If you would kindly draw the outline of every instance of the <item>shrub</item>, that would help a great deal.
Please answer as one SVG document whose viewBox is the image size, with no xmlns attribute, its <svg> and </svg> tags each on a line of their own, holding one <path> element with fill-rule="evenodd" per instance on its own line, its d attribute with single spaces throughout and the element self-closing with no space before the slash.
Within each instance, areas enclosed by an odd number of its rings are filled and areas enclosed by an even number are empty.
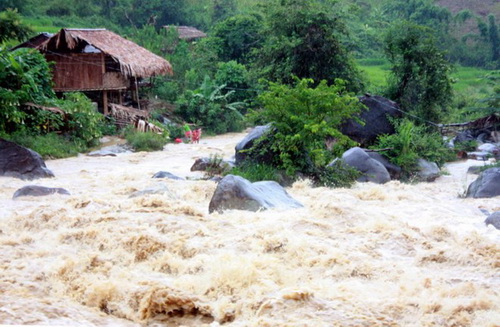
<svg viewBox="0 0 500 327">
<path fill-rule="evenodd" d="M 332 165 L 324 168 L 320 168 L 317 173 L 315 183 L 318 185 L 337 188 L 348 188 L 352 186 L 361 175 L 359 171 L 350 166 L 343 164 L 341 160 L 336 160 Z"/>
<path fill-rule="evenodd" d="M 40 154 L 45 159 L 57 159 L 75 156 L 79 153 L 86 151 L 87 148 L 78 142 L 73 141 L 60 135 L 54 133 L 50 133 L 43 135 L 34 135 L 24 132 L 19 131 L 10 135 L 2 135 L 7 139 L 17 144 L 30 149 Z"/>
<path fill-rule="evenodd" d="M 316 88 L 309 88 L 313 82 L 310 78 L 300 80 L 296 78 L 296 85 L 292 86 L 270 83 L 269 89 L 258 97 L 264 108 L 260 111 L 254 111 L 251 115 L 253 119 L 272 123 L 274 130 L 265 139 L 267 153 L 274 153 L 273 162 L 277 169 L 286 171 L 289 176 L 294 176 L 299 172 L 305 174 L 314 174 L 318 167 L 323 167 L 331 161 L 335 155 L 344 151 L 348 147 L 352 145 L 352 141 L 337 129 L 343 121 L 361 110 L 361 105 L 358 99 L 345 91 L 343 80 L 337 80 L 335 85 L 328 86 L 325 80 L 320 82 Z M 327 138 L 336 141 L 332 148 L 328 148 L 326 142 Z M 263 142 L 257 142 L 260 147 Z"/>
<path fill-rule="evenodd" d="M 242 103 L 229 103 L 228 100 L 232 93 L 230 92 L 223 94 L 222 91 L 226 85 L 216 85 L 207 75 L 200 88 L 194 91 L 188 91 L 179 99 L 178 104 L 177 112 L 185 121 L 190 122 L 202 127 L 207 132 L 218 134 L 229 132 L 234 132 L 242 130 L 244 126 L 242 114 L 238 110 Z"/>
<path fill-rule="evenodd" d="M 65 128 L 67 132 L 73 139 L 82 141 L 87 146 L 95 145 L 96 141 L 103 135 L 103 130 L 106 123 L 103 115 L 96 111 L 92 103 L 83 93 L 66 93 L 64 100 L 56 100 L 52 102 L 68 114 L 68 119 Z"/>
<path fill-rule="evenodd" d="M 453 151 L 445 146 L 440 134 L 427 131 L 424 126 L 417 126 L 411 121 L 407 119 L 398 121 L 394 121 L 396 133 L 391 135 L 383 135 L 378 138 L 376 143 L 372 148 L 387 148 L 390 150 L 382 152 L 391 162 L 401 167 L 407 178 L 415 173 L 417 168 L 417 159 L 422 158 L 434 162 L 441 166 L 447 161 L 451 160 L 455 157 Z"/>
<path fill-rule="evenodd" d="M 138 132 L 131 128 L 125 129 L 125 137 L 128 143 L 137 151 L 161 151 L 167 142 L 167 139 L 165 135 L 163 135 L 151 132 Z"/>
<path fill-rule="evenodd" d="M 280 174 L 276 168 L 271 165 L 266 164 L 262 163 L 251 163 L 247 162 L 243 164 L 232 168 L 229 174 L 237 175 L 242 177 L 252 182 L 262 181 L 267 180 L 275 181 L 281 184 L 283 181 L 283 174 Z"/>
</svg>

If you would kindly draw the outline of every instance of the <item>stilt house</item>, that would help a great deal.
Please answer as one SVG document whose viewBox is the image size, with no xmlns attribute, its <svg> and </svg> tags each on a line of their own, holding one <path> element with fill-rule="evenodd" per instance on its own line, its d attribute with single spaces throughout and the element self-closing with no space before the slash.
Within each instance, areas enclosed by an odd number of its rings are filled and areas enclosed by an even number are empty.
<svg viewBox="0 0 500 327">
<path fill-rule="evenodd" d="M 54 90 L 58 92 L 81 91 L 85 93 L 92 99 L 98 103 L 99 108 L 106 116 L 109 112 L 109 103 L 123 104 L 124 95 L 128 95 L 138 102 L 137 89 L 138 81 L 151 76 L 173 74 L 172 67 L 169 62 L 134 43 L 106 29 L 63 29 L 37 47 L 45 56 L 48 61 L 56 62 L 53 71 Z"/>
</svg>

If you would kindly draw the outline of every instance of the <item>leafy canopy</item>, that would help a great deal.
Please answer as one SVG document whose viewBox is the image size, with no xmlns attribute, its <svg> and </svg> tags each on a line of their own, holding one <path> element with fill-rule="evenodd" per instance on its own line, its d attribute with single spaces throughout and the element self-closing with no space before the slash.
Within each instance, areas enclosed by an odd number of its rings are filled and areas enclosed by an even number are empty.
<svg viewBox="0 0 500 327">
<path fill-rule="evenodd" d="M 347 31 L 343 22 L 334 10 L 335 1 L 272 0 L 265 5 L 264 29 L 263 34 L 266 38 L 261 48 L 255 51 L 256 65 L 265 79 L 281 83 L 294 84 L 293 75 L 302 78 L 310 78 L 316 81 L 325 80 L 329 83 L 333 83 L 336 78 L 344 79 L 346 88 L 351 91 L 359 91 L 362 87 L 360 76 L 347 50 L 341 42 L 341 38 L 347 36 Z"/>
<path fill-rule="evenodd" d="M 293 176 L 298 172 L 307 173 L 314 173 L 316 168 L 323 167 L 332 160 L 335 153 L 342 151 L 345 146 L 352 142 L 344 135 L 338 129 L 342 122 L 361 110 L 359 99 L 346 91 L 345 82 L 339 79 L 332 85 L 328 85 L 327 81 L 323 80 L 315 87 L 310 86 L 314 84 L 312 79 L 301 79 L 295 78 L 295 85 L 291 86 L 286 84 L 270 83 L 269 90 L 261 94 L 258 98 L 264 109 L 252 113 L 253 118 L 272 123 L 275 132 L 268 136 L 272 139 L 270 150 L 279 155 L 275 159 L 275 164 L 278 168 L 286 170 L 288 175 Z M 330 150 L 325 142 L 327 139 L 334 140 L 335 146 Z"/>
<path fill-rule="evenodd" d="M 451 66 L 437 46 L 436 41 L 431 32 L 428 28 L 407 22 L 401 22 L 388 32 L 385 43 L 385 51 L 392 66 L 390 78 L 388 82 L 387 96 L 398 103 L 406 110 L 424 120 L 439 122 L 447 110 L 452 98 L 452 90 L 450 74 Z"/>
</svg>

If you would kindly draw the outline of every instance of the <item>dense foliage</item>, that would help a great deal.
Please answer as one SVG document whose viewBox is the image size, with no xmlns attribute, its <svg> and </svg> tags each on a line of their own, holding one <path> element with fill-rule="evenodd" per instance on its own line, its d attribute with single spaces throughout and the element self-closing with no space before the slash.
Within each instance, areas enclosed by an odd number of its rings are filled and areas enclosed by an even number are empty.
<svg viewBox="0 0 500 327">
<path fill-rule="evenodd" d="M 468 10 L 454 14 L 430 0 L 195 0 L 90 0 L 86 2 L 74 0 L 3 0 L 0 4 L 0 42 L 7 49 L 30 34 L 25 21 L 37 31 L 56 32 L 61 26 L 107 27 L 171 61 L 175 76 L 157 76 L 140 92 L 156 104 L 157 118 L 162 121 L 167 116 L 180 124 L 189 123 L 202 127 L 205 133 L 221 133 L 240 130 L 247 125 L 245 114 L 251 109 L 254 122 L 265 123 L 272 122 L 276 132 L 268 136 L 261 149 L 273 158 L 272 165 L 260 167 L 238 167 L 253 174 L 280 176 L 302 173 L 325 185 L 340 186 L 350 184 L 356 175 L 339 167 L 326 170 L 325 165 L 349 145 L 349 140 L 337 131 L 338 123 L 359 110 L 355 94 L 366 90 L 366 82 L 353 59 L 382 63 L 390 75 L 386 84 L 385 77 L 375 90 L 400 103 L 403 109 L 410 112 L 413 121 L 398 123 L 399 134 L 379 139 L 380 146 L 388 145 L 400 150 L 400 157 L 396 152 L 388 155 L 411 170 L 415 154 L 440 162 L 444 156 L 437 149 L 442 145 L 428 129 L 417 125 L 424 121 L 440 122 L 446 117 L 460 120 L 498 111 L 498 91 L 492 86 L 484 87 L 479 95 L 464 92 L 451 94 L 450 62 L 489 68 L 499 68 L 499 33 L 495 15 L 481 16 Z M 0 60 L 0 133 L 14 139 L 44 140 L 42 148 L 59 138 L 74 145 L 78 151 L 93 143 L 108 127 L 84 95 L 70 94 L 67 99 L 56 99 L 50 85 L 49 66 L 39 54 L 23 50 L 10 53 L 2 50 Z M 180 40 L 175 28 L 164 28 L 165 25 L 188 25 L 203 29 L 209 37 L 189 42 Z M 129 132 L 130 142 L 155 143 L 156 135 L 141 135 Z M 26 102 L 63 108 L 65 115 L 26 106 Z M 170 135 L 180 135 L 181 129 L 174 124 L 169 124 Z M 159 139 L 151 148 L 161 148 L 165 139 Z M 408 130 L 414 134 L 408 142 Z M 426 145 L 433 154 L 424 152 Z"/>
<path fill-rule="evenodd" d="M 312 87 L 313 81 L 309 79 L 296 79 L 296 83 L 292 86 L 274 83 L 270 83 L 269 90 L 259 96 L 263 109 L 253 113 L 254 119 L 272 123 L 274 131 L 268 135 L 270 151 L 277 154 L 274 158 L 274 164 L 277 168 L 285 170 L 290 177 L 299 172 L 309 174 L 313 174 L 332 160 L 334 155 L 340 153 L 352 142 L 337 129 L 343 121 L 361 110 L 360 103 L 356 97 L 346 91 L 345 85 L 342 80 L 336 80 L 335 84 L 329 86 L 326 81 L 321 81 L 316 87 Z M 326 139 L 334 140 L 333 148 L 327 148 Z"/>
<path fill-rule="evenodd" d="M 422 158 L 434 162 L 441 166 L 447 161 L 453 160 L 455 156 L 451 149 L 444 146 L 442 136 L 437 133 L 430 133 L 422 126 L 415 125 L 412 121 L 406 119 L 404 120 L 395 122 L 396 128 L 396 133 L 391 135 L 384 135 L 379 137 L 374 147 L 377 149 L 390 149 L 382 153 L 393 163 L 402 168 L 404 174 L 409 177 L 417 171 L 417 159 Z"/>
<path fill-rule="evenodd" d="M 262 47 L 255 50 L 256 66 L 260 71 L 262 76 L 272 81 L 288 84 L 293 84 L 293 76 L 312 79 L 316 82 L 324 80 L 331 84 L 337 78 L 344 79 L 347 89 L 351 91 L 359 91 L 362 87 L 361 79 L 347 50 L 341 41 L 342 37 L 347 35 L 347 30 L 342 20 L 335 13 L 333 2 L 329 1 L 325 3 L 318 1 L 284 0 L 267 2 L 263 34 L 267 35 Z"/>
<path fill-rule="evenodd" d="M 407 22 L 403 22 L 391 29 L 386 38 L 386 51 L 388 58 L 392 65 L 391 75 L 387 91 L 387 96 L 400 104 L 405 109 L 421 119 L 418 124 L 425 120 L 435 122 L 439 122 L 447 110 L 452 98 L 452 89 L 450 76 L 451 68 L 444 55 L 437 47 L 435 39 L 427 28 Z"/>
<path fill-rule="evenodd" d="M 239 110 L 243 104 L 236 102 L 228 102 L 233 91 L 222 93 L 226 85 L 218 85 L 211 79 L 207 76 L 199 88 L 193 91 L 188 90 L 177 102 L 178 106 L 177 113 L 188 122 L 194 124 L 198 127 L 202 127 L 206 132 L 219 134 L 229 132 L 240 131 L 243 127 L 243 117 Z"/>
<path fill-rule="evenodd" d="M 0 43 L 12 39 L 20 40 L 24 39 L 32 32 L 30 28 L 25 24 L 21 20 L 21 16 L 14 10 L 8 9 L 5 11 L 0 11 Z"/>
<path fill-rule="evenodd" d="M 55 95 L 51 87 L 51 76 L 49 70 L 49 66 L 43 55 L 36 51 L 24 49 L 21 49 L 14 52 L 10 52 L 5 50 L 0 50 L 0 108 L 0 130 L 8 132 L 12 132 L 24 124 L 27 114 L 24 110 L 20 110 L 20 106 L 28 102 L 42 103 L 46 102 L 48 98 L 53 98 Z"/>
<path fill-rule="evenodd" d="M 74 93 L 67 94 L 65 99 L 57 99 L 52 89 L 49 65 L 42 54 L 32 49 L 20 49 L 13 52 L 5 51 L 0 51 L 0 109 L 0 132 L 3 136 L 18 141 L 24 139 L 20 144 L 32 145 L 34 150 L 51 157 L 61 157 L 65 155 L 74 155 L 76 151 L 82 150 L 91 145 L 101 136 L 105 124 L 103 115 L 97 112 L 89 99 L 82 94 Z M 41 109 L 28 103 L 62 109 L 63 114 Z M 54 148 L 52 153 L 48 149 L 56 143 L 55 138 L 59 138 L 59 145 Z M 59 148 L 67 147 L 68 151 L 59 151 Z M 38 135 L 40 140 L 34 140 Z M 68 142 L 74 145 L 67 146 Z"/>
</svg>

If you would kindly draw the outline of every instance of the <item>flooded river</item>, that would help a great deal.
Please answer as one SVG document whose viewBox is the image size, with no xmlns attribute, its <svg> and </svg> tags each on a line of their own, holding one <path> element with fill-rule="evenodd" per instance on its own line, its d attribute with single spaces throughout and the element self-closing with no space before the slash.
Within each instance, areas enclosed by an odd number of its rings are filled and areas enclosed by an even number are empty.
<svg viewBox="0 0 500 327">
<path fill-rule="evenodd" d="M 384 185 L 358 184 L 350 189 L 312 188 L 308 181 L 298 181 L 286 190 L 305 207 L 286 211 L 272 210 L 259 212 L 231 211 L 208 214 L 208 205 L 216 186 L 215 182 L 199 180 L 201 173 L 189 171 L 196 158 L 217 154 L 230 158 L 234 153 L 234 146 L 245 134 L 230 134 L 218 137 L 203 138 L 199 144 L 168 144 L 162 152 L 121 153 L 114 157 L 78 157 L 45 162 L 57 177 L 29 182 L 0 176 L 0 324 L 68 326 L 477 326 L 500 326 L 500 231 L 484 225 L 485 214 L 479 210 L 500 211 L 500 199 L 466 199 L 461 196 L 475 176 L 466 174 L 467 166 L 481 163 L 469 161 L 447 165 L 445 174 L 434 183 L 406 184 L 394 181 Z M 67 188 L 71 196 L 26 197 L 12 200 L 13 192 L 28 184 Z M 150 178 L 161 169 L 189 179 L 182 181 Z M 130 198 L 131 193 L 153 187 L 164 187 L 165 193 Z"/>
</svg>

